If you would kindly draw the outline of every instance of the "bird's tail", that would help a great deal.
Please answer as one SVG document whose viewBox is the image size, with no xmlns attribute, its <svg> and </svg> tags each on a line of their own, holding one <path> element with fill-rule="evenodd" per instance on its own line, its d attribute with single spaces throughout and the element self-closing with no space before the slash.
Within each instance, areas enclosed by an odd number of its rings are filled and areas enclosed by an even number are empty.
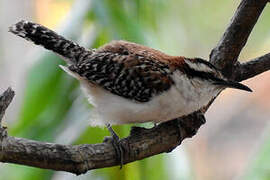
<svg viewBox="0 0 270 180">
<path fill-rule="evenodd" d="M 13 25 L 9 28 L 9 31 L 16 35 L 17 35 L 38 45 L 40 45 L 49 50 L 51 50 L 64 58 L 64 60 L 71 64 L 75 64 L 86 56 L 91 55 L 91 51 L 86 49 L 71 41 L 64 38 L 53 31 L 39 24 L 34 23 L 27 21 L 23 20 Z"/>
</svg>

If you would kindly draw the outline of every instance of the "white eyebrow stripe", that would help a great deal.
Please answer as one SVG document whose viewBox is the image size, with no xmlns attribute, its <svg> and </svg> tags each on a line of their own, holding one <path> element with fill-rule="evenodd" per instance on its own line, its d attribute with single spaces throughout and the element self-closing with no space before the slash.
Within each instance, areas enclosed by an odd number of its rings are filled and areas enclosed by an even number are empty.
<svg viewBox="0 0 270 180">
<path fill-rule="evenodd" d="M 202 63 L 197 62 L 199 63 L 194 62 L 196 63 L 194 63 L 190 61 L 185 59 L 185 61 L 188 65 L 189 67 L 197 71 L 209 72 L 213 72 L 213 70 L 208 66 Z"/>
</svg>

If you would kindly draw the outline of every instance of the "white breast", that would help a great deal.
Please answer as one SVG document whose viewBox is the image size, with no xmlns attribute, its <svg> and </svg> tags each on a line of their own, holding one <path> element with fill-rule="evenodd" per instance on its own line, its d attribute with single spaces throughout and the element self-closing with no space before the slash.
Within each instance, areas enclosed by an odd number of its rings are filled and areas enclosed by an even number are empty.
<svg viewBox="0 0 270 180">
<path fill-rule="evenodd" d="M 83 89 L 87 96 L 89 100 L 89 102 L 95 106 L 95 118 L 91 120 L 91 125 L 105 125 L 106 123 L 113 124 L 141 123 L 144 122 L 164 122 L 181 116 L 186 115 L 199 109 L 204 105 L 206 105 L 219 91 L 209 84 L 196 80 L 191 81 L 179 71 L 176 71 L 173 75 L 173 80 L 175 81 L 175 85 L 173 86 L 167 91 L 159 95 L 154 97 L 151 101 L 145 103 L 141 103 L 130 100 L 113 94 L 101 88 L 91 84 L 85 81 L 81 81 Z"/>
</svg>

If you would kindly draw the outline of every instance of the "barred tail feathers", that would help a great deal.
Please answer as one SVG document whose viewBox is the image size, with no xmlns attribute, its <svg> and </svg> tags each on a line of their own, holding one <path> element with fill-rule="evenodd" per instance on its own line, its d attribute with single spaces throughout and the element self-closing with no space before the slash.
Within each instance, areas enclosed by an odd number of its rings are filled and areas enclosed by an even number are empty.
<svg viewBox="0 0 270 180">
<path fill-rule="evenodd" d="M 60 35 L 59 35 L 53 31 L 39 24 L 33 23 L 28 21 L 22 20 L 9 28 L 9 31 L 16 35 L 20 36 L 21 37 L 38 45 L 40 45 L 49 50 L 51 50 L 56 53 L 63 57 L 65 61 L 72 64 L 76 64 L 80 59 L 81 58 L 86 56 L 84 55 L 88 55 L 91 54 L 91 51 L 86 49 L 71 41 L 66 39 Z"/>
</svg>

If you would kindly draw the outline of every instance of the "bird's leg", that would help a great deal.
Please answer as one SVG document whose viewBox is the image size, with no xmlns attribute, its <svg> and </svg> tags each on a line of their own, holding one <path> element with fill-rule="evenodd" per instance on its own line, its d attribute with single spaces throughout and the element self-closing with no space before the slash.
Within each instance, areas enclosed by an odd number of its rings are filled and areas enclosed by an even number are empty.
<svg viewBox="0 0 270 180">
<path fill-rule="evenodd" d="M 112 144 L 116 152 L 116 157 L 118 161 L 119 159 L 120 163 L 120 169 L 121 169 L 124 163 L 124 152 L 122 147 L 120 143 L 120 139 L 118 135 L 115 133 L 110 124 L 106 124 L 106 126 L 109 131 L 111 135 L 111 137 L 106 137 L 105 142 L 110 141 Z"/>
</svg>

